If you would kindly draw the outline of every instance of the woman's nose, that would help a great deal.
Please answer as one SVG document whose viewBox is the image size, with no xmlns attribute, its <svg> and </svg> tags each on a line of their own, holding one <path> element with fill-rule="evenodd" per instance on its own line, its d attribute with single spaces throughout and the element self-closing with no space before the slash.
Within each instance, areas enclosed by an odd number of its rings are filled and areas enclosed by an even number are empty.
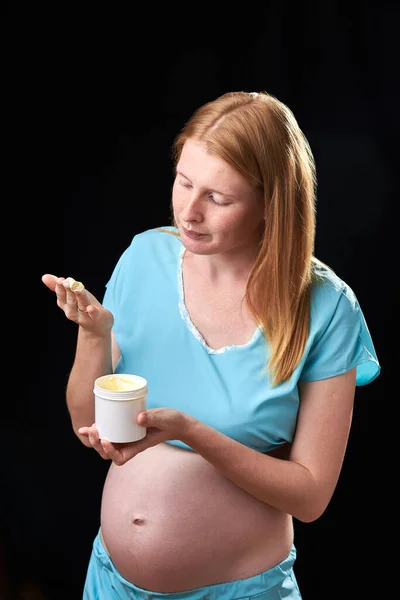
<svg viewBox="0 0 400 600">
<path fill-rule="evenodd" d="M 183 217 L 186 222 L 195 221 L 201 221 L 203 217 L 201 207 L 201 199 L 197 193 L 193 193 L 190 198 L 183 210 Z"/>
</svg>

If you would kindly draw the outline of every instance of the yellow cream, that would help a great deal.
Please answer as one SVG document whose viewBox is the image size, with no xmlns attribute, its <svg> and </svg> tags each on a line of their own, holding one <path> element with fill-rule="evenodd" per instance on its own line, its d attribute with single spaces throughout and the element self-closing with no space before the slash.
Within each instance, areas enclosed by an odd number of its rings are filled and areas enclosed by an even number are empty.
<svg viewBox="0 0 400 600">
<path fill-rule="evenodd" d="M 75 281 L 71 284 L 70 289 L 73 291 L 77 291 L 81 292 L 85 289 L 83 284 L 82 283 L 78 281 Z"/>
<path fill-rule="evenodd" d="M 123 391 L 127 390 L 136 389 L 140 387 L 140 385 L 134 381 L 130 379 L 117 375 L 111 375 L 109 378 L 104 380 L 100 383 L 97 384 L 104 389 L 115 391 Z"/>
<path fill-rule="evenodd" d="M 73 291 L 77 291 L 82 292 L 85 288 L 82 282 L 77 281 L 73 278 L 71 277 L 69 277 L 65 280 L 69 282 L 70 288 Z"/>
</svg>

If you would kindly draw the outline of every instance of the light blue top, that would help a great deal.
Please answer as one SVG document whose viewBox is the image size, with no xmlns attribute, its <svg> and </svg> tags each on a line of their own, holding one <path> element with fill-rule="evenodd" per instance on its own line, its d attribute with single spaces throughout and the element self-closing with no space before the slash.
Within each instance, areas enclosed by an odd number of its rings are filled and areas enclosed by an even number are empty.
<svg viewBox="0 0 400 600">
<path fill-rule="evenodd" d="M 298 382 L 318 380 L 339 375 L 357 366 L 357 386 L 368 384 L 378 376 L 380 368 L 370 334 L 361 309 L 353 292 L 345 282 L 321 264 L 316 267 L 319 276 L 312 290 L 309 338 L 302 358 L 289 381 L 276 387 L 271 387 L 264 369 L 267 349 L 260 327 L 255 332 L 251 341 L 244 345 L 226 347 L 216 350 L 209 347 L 192 322 L 185 306 L 182 277 L 182 260 L 185 249 L 179 237 L 154 229 L 135 235 L 130 245 L 121 256 L 107 285 L 103 303 L 114 315 L 114 331 L 121 353 L 116 372 L 137 374 L 148 380 L 147 408 L 170 407 L 185 412 L 232 438 L 258 451 L 265 452 L 293 439 L 299 405 Z M 169 443 L 188 449 L 187 445 L 177 439 Z M 171 226 L 162 228 L 176 232 Z"/>
</svg>

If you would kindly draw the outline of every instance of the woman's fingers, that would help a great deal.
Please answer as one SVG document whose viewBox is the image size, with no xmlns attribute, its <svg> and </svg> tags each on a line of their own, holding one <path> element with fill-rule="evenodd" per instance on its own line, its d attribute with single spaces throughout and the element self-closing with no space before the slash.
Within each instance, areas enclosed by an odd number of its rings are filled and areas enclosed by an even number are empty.
<svg viewBox="0 0 400 600">
<path fill-rule="evenodd" d="M 91 303 L 89 298 L 88 295 L 85 290 L 81 291 L 80 290 L 74 292 L 76 300 L 77 305 L 77 309 L 80 313 L 84 313 L 89 314 L 93 311 Z"/>
<path fill-rule="evenodd" d="M 111 460 L 118 466 L 122 466 L 129 459 L 125 457 L 124 453 L 120 450 L 113 444 L 107 440 L 101 440 L 101 443 L 103 451 L 107 456 Z"/>
<path fill-rule="evenodd" d="M 63 281 L 66 279 L 62 277 L 58 277 L 57 276 L 56 281 L 55 291 L 57 299 L 57 303 L 60 308 L 63 308 L 66 302 L 66 291 L 63 285 Z"/>
<path fill-rule="evenodd" d="M 66 278 L 62 277 L 57 277 L 47 274 L 42 277 L 43 283 L 50 289 L 56 293 L 57 299 L 57 304 L 64 312 L 68 319 L 79 322 L 84 322 L 90 316 L 90 312 L 91 301 L 89 295 L 85 289 L 85 286 L 71 277 Z"/>
<path fill-rule="evenodd" d="M 90 304 L 90 301 L 83 284 L 70 277 L 61 282 L 65 290 L 65 294 L 66 307 L 68 312 L 67 316 L 74 317 L 78 311 L 79 316 L 89 315 L 87 309 Z"/>
<path fill-rule="evenodd" d="M 51 291 L 55 292 L 57 278 L 55 275 L 49 274 L 44 274 L 42 277 L 42 281 Z"/>
<path fill-rule="evenodd" d="M 106 440 L 100 440 L 96 426 L 94 424 L 90 427 L 82 427 L 78 429 L 78 433 L 83 436 L 87 437 L 91 445 L 104 459 L 112 460 L 117 459 L 119 462 L 115 464 L 123 464 L 123 462 L 126 462 L 121 452 L 110 442 Z"/>
<path fill-rule="evenodd" d="M 42 276 L 43 283 L 51 290 L 55 292 L 57 299 L 57 305 L 64 313 L 69 320 L 96 334 L 101 335 L 109 334 L 112 329 L 114 318 L 111 312 L 103 307 L 101 303 L 88 291 L 82 283 L 72 278 L 57 277 L 50 274 L 46 274 Z"/>
<path fill-rule="evenodd" d="M 98 452 L 103 459 L 108 460 L 111 458 L 108 455 L 103 449 L 103 447 L 99 438 L 98 432 L 94 423 L 91 427 L 83 427 L 79 428 L 78 433 L 88 438 L 88 440 L 93 448 Z"/>
<path fill-rule="evenodd" d="M 63 281 L 63 286 L 65 290 L 66 296 L 66 304 L 72 308 L 76 308 L 77 303 L 76 298 L 71 286 L 75 281 L 73 278 L 69 277 Z"/>
<path fill-rule="evenodd" d="M 90 427 L 83 427 L 79 428 L 78 433 L 83 436 L 87 437 L 91 445 L 100 455 L 104 459 L 112 460 L 117 466 L 121 466 L 140 452 L 162 441 L 159 437 L 159 432 L 156 432 L 154 437 L 158 439 L 151 440 L 151 435 L 136 442 L 121 444 L 115 444 L 107 440 L 99 438 L 99 435 L 95 423 Z"/>
<path fill-rule="evenodd" d="M 73 314 L 77 312 L 90 314 L 95 312 L 95 307 L 101 308 L 102 304 L 87 290 L 82 282 L 78 281 L 71 277 L 64 278 L 49 274 L 42 275 L 42 282 L 52 291 L 56 293 L 58 306 L 65 312 L 68 312 L 68 317 L 72 318 Z"/>
<path fill-rule="evenodd" d="M 119 443 L 115 444 L 103 439 L 100 440 L 102 445 L 103 450 L 107 455 L 117 466 L 121 466 L 141 452 L 166 440 L 165 437 L 159 430 L 148 428 L 146 436 L 140 440 L 129 443 Z"/>
<path fill-rule="evenodd" d="M 102 439 L 101 442 L 102 448 L 105 453 L 109 459 L 113 461 L 114 464 L 118 466 L 122 466 L 131 459 L 144 449 L 139 447 L 139 442 L 136 442 L 124 444 L 114 444 L 106 440 Z"/>
</svg>

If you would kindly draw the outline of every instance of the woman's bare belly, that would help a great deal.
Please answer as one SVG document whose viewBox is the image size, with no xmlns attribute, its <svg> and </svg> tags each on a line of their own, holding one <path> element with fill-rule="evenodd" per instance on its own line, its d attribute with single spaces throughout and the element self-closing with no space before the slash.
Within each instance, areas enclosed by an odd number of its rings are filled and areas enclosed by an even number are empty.
<svg viewBox="0 0 400 600">
<path fill-rule="evenodd" d="M 139 587 L 158 592 L 176 592 L 250 577 L 265 571 L 285 558 L 289 553 L 293 540 L 293 529 L 291 517 L 255 499 L 225 477 L 197 453 L 167 444 L 160 444 L 141 453 L 121 467 L 111 465 L 104 487 L 101 511 L 101 533 L 104 544 L 114 564 L 122 576 Z"/>
</svg>

